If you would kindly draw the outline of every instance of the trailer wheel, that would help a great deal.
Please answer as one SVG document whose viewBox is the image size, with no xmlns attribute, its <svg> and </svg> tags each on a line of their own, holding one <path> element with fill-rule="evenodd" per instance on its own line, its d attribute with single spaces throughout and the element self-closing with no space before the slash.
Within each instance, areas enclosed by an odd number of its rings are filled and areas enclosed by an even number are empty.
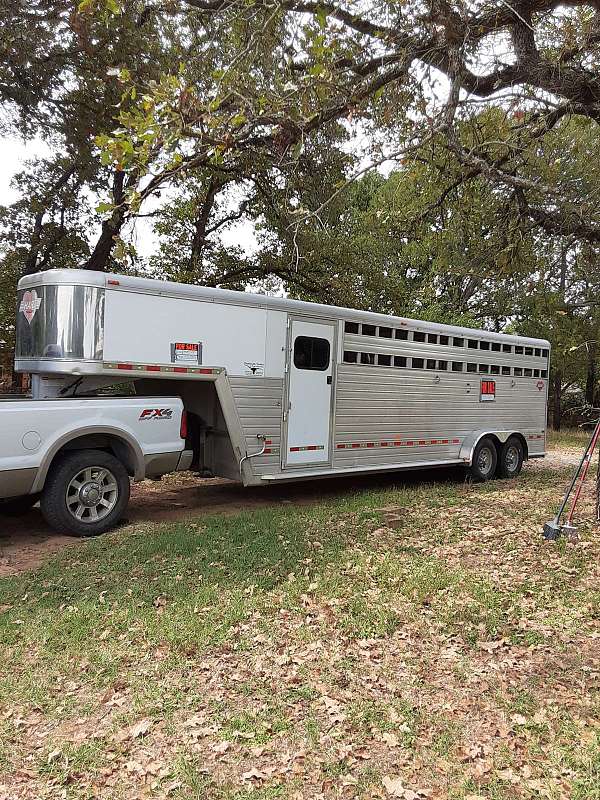
<svg viewBox="0 0 600 800">
<path fill-rule="evenodd" d="M 112 455 L 100 450 L 83 450 L 65 454 L 53 466 L 48 476 L 41 498 L 41 510 L 46 521 L 59 532 L 81 537 L 95 536 L 103 533 L 118 523 L 122 516 L 129 500 L 130 488 L 129 477 L 123 464 Z"/>
<path fill-rule="evenodd" d="M 502 478 L 514 478 L 518 476 L 522 468 L 524 457 L 524 449 L 521 441 L 515 436 L 510 436 L 501 448 L 499 460 L 499 473 Z"/>
<path fill-rule="evenodd" d="M 475 449 L 470 470 L 470 474 L 474 480 L 481 481 L 486 481 L 491 479 L 495 476 L 498 460 L 498 454 L 494 442 L 489 437 L 484 437 L 478 443 Z"/>
<path fill-rule="evenodd" d="M 0 500 L 0 515 L 9 516 L 20 516 L 26 514 L 38 502 L 40 498 L 39 494 L 32 494 L 4 500 Z"/>
</svg>

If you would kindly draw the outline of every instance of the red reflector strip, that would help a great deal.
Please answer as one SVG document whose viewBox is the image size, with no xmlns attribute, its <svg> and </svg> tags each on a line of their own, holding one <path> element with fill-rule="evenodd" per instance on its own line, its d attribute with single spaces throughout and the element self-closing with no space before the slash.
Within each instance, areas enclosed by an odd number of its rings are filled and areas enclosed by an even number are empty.
<svg viewBox="0 0 600 800">
<path fill-rule="evenodd" d="M 108 281 L 107 279 L 107 284 L 110 285 L 115 286 L 119 286 L 120 284 L 120 282 L 118 280 L 110 279 Z"/>
<path fill-rule="evenodd" d="M 103 368 L 107 370 L 113 370 L 160 373 L 174 374 L 203 375 L 216 375 L 222 373 L 224 369 L 218 368 L 184 367 L 172 366 L 137 364 L 119 362 L 103 362 Z"/>
<path fill-rule="evenodd" d="M 290 452 L 316 451 L 325 449 L 324 445 L 310 445 L 308 446 L 295 446 L 289 448 Z"/>
<path fill-rule="evenodd" d="M 445 439 L 415 440 L 410 439 L 406 440 L 388 440 L 376 442 L 360 442 L 336 443 L 336 449 L 340 450 L 347 449 L 358 449 L 363 448 L 370 449 L 375 448 L 398 447 L 426 447 L 452 444 L 454 445 L 462 443 L 460 439 Z"/>
</svg>

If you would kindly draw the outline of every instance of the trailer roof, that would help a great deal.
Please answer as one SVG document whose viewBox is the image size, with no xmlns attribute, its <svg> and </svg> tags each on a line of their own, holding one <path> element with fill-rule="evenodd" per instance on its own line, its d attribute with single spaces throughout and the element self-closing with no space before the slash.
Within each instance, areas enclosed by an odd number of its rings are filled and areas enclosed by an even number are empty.
<svg viewBox="0 0 600 800">
<path fill-rule="evenodd" d="M 419 330 L 467 337 L 476 334 L 492 341 L 527 343 L 549 348 L 551 344 L 547 340 L 496 333 L 480 329 L 475 329 L 377 313 L 265 295 L 136 277 L 76 269 L 56 269 L 25 276 L 19 282 L 19 290 L 42 285 L 84 285 L 120 291 L 160 295 L 178 298 L 265 308 L 301 314 L 382 325 L 404 327 Z"/>
</svg>

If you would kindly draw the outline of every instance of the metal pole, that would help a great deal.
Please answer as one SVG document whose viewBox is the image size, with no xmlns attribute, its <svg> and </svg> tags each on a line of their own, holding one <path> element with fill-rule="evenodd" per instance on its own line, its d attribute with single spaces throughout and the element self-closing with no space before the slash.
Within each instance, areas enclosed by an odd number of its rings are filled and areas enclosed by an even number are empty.
<svg viewBox="0 0 600 800">
<path fill-rule="evenodd" d="M 571 493 L 580 474 L 587 456 L 592 448 L 592 444 L 595 444 L 600 430 L 600 418 L 596 424 L 594 430 L 569 486 L 564 496 L 560 506 L 553 520 L 544 525 L 543 534 L 545 539 L 550 540 L 555 540 L 560 536 L 561 530 L 560 519 L 567 505 Z"/>
</svg>

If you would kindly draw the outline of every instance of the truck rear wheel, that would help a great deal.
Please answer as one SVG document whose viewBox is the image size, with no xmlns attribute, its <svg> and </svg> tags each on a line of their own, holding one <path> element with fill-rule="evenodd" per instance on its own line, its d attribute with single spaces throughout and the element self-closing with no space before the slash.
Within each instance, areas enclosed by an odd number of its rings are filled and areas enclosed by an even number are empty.
<svg viewBox="0 0 600 800">
<path fill-rule="evenodd" d="M 41 498 L 41 512 L 48 523 L 59 532 L 82 537 L 96 536 L 103 533 L 118 523 L 122 516 L 128 503 L 130 491 L 129 477 L 122 463 L 110 454 L 99 450 L 83 450 L 65 454 L 51 468 Z"/>
<path fill-rule="evenodd" d="M 484 437 L 478 443 L 473 454 L 472 464 L 469 471 L 473 479 L 477 481 L 486 481 L 491 479 L 495 476 L 498 460 L 498 454 L 494 442 L 489 437 Z"/>
</svg>

